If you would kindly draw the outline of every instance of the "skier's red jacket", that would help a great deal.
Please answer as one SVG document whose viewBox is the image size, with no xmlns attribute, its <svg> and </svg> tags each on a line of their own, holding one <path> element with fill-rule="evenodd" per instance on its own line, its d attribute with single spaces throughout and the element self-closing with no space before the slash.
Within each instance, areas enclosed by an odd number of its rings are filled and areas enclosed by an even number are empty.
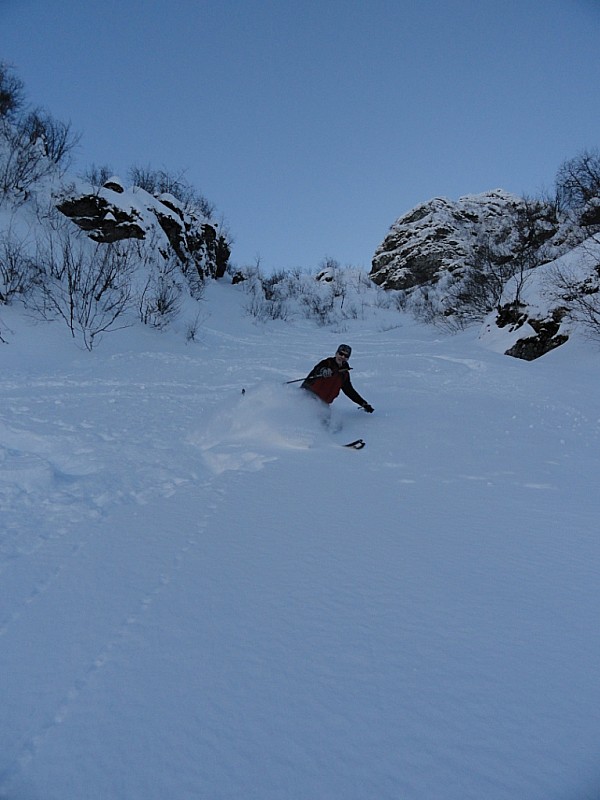
<svg viewBox="0 0 600 800">
<path fill-rule="evenodd" d="M 335 357 L 329 357 L 318 363 L 311 371 L 302 384 L 302 388 L 308 389 L 316 394 L 320 399 L 329 404 L 338 396 L 341 390 L 353 401 L 362 407 L 367 403 L 352 386 L 348 366 L 339 367 Z M 330 377 L 321 377 L 320 374 L 323 369 L 329 369 L 332 373 Z"/>
</svg>

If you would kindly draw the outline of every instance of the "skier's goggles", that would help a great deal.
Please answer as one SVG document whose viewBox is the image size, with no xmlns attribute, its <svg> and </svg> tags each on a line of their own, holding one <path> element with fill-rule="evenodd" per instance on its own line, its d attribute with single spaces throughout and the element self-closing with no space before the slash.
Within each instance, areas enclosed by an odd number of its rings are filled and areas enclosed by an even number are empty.
<svg viewBox="0 0 600 800">
<path fill-rule="evenodd" d="M 339 350 L 338 349 L 337 354 L 346 359 L 349 359 L 350 355 L 350 354 L 348 351 L 344 350 Z"/>
</svg>

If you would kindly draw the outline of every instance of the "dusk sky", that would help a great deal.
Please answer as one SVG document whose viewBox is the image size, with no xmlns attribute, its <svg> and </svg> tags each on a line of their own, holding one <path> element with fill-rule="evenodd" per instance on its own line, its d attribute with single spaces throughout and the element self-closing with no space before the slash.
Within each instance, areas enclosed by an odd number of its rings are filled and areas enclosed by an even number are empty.
<svg viewBox="0 0 600 800">
<path fill-rule="evenodd" d="M 453 198 L 497 188 L 531 196 L 552 187 L 560 163 L 600 144 L 600 0 L 332 0 L 239 0 L 155 2 L 0 0 L 0 59 L 15 67 L 32 106 L 42 105 L 81 134 L 73 170 L 105 165 L 122 178 L 133 164 L 180 172 L 217 207 L 234 239 L 232 261 L 241 266 L 259 262 L 265 271 L 295 267 L 314 268 L 326 257 L 368 269 L 375 250 L 396 218 L 435 195 Z"/>
</svg>

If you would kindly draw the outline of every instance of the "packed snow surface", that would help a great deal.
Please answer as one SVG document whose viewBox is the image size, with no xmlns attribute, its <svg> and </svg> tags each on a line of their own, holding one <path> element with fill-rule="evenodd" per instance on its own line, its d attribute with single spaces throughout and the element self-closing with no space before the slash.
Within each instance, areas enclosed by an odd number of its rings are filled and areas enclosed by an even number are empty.
<svg viewBox="0 0 600 800">
<path fill-rule="evenodd" d="M 373 317 L 333 330 L 299 322 L 255 324 L 241 312 L 241 289 L 220 283 L 208 290 L 199 342 L 137 328 L 110 334 L 92 354 L 78 349 L 59 325 L 41 326 L 4 308 L 0 385 L 0 797 L 9 800 L 451 800 L 589 800 L 600 796 L 600 663 L 599 410 L 600 352 L 575 340 L 531 364 L 483 348 L 472 330 L 450 337 L 397 316 L 396 328 Z M 341 395 L 329 414 L 293 381 L 343 341 L 352 344 L 353 385 L 376 409 L 368 416 Z M 360 436 L 368 442 L 360 453 L 338 446 Z"/>
</svg>

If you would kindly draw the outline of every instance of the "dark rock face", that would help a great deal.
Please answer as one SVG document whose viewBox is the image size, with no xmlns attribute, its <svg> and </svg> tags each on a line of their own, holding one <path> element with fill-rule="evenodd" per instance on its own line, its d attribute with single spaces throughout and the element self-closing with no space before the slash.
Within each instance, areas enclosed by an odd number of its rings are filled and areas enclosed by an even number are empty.
<svg viewBox="0 0 600 800">
<path fill-rule="evenodd" d="M 141 218 L 132 210 L 127 212 L 98 195 L 85 195 L 79 197 L 66 199 L 57 205 L 58 210 L 73 221 L 95 241 L 103 243 L 112 243 L 125 239 L 144 239 L 146 235 Z"/>
<path fill-rule="evenodd" d="M 112 178 L 98 192 L 65 197 L 57 204 L 58 210 L 73 221 L 95 241 L 102 243 L 112 243 L 129 239 L 152 241 L 163 255 L 166 250 L 164 244 L 169 245 L 181 263 L 184 273 L 193 266 L 201 278 L 211 277 L 218 278 L 225 274 L 231 253 L 227 239 L 219 233 L 215 225 L 187 210 L 171 195 L 156 197 L 135 186 L 126 192 L 118 179 Z"/>
<path fill-rule="evenodd" d="M 561 323 L 567 312 L 567 308 L 556 308 L 545 319 L 535 318 L 529 315 L 527 307 L 522 304 L 508 304 L 499 309 L 496 321 L 497 327 L 502 328 L 509 326 L 512 331 L 521 328 L 526 324 L 534 331 L 534 335 L 522 337 L 504 354 L 529 361 L 533 361 L 568 341 L 568 335 L 560 333 Z"/>
</svg>

